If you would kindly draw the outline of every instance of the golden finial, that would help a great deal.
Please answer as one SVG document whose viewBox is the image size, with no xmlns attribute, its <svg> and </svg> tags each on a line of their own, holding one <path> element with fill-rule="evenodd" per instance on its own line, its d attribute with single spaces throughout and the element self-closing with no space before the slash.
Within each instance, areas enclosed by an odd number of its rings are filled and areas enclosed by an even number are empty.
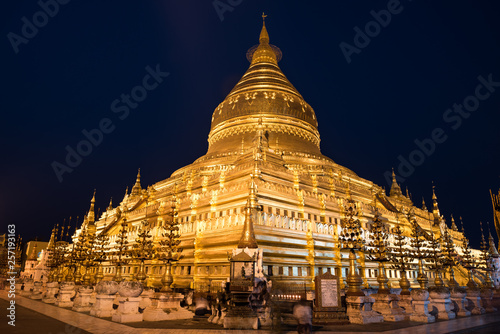
<svg viewBox="0 0 500 334">
<path fill-rule="evenodd" d="M 426 206 L 424 197 L 422 197 L 422 210 L 423 210 L 427 211 L 427 207 Z"/>
<path fill-rule="evenodd" d="M 265 24 L 265 17 L 267 17 L 268 16 L 263 13 L 262 17 L 263 19 L 263 24 L 259 39 L 260 44 L 269 44 L 269 37 Z M 272 53 L 272 50 L 271 51 Z"/>
<path fill-rule="evenodd" d="M 70 231 L 72 217 L 70 215 L 69 219 L 68 226 L 66 233 L 66 241 L 69 236 L 69 229 Z"/>
<path fill-rule="evenodd" d="M 135 184 L 134 185 L 131 192 L 132 195 L 138 195 L 141 191 L 142 190 L 140 182 L 141 178 L 140 172 L 140 168 L 139 167 L 138 171 Z"/>
</svg>

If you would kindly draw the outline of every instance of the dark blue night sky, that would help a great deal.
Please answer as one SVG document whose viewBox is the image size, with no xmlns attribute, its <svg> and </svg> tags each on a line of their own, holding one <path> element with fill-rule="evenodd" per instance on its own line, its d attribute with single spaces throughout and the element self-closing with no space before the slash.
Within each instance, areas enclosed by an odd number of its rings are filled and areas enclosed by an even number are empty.
<svg viewBox="0 0 500 334">
<path fill-rule="evenodd" d="M 466 231 L 474 247 L 479 247 L 479 223 L 493 220 L 489 189 L 496 192 L 500 185 L 500 133 L 500 4 L 496 1 L 433 1 L 429 0 L 325 1 L 320 2 L 235 0 L 107 1 L 30 0 L 4 2 L 1 14 L 1 111 L 0 218 L 4 226 L 14 223 L 25 241 L 36 236 L 48 240 L 51 227 L 69 216 L 85 215 L 94 187 L 98 208 L 105 208 L 112 196 L 115 204 L 122 200 L 126 187 L 134 184 L 137 169 L 141 168 L 143 187 L 167 178 L 177 169 L 192 162 L 206 152 L 212 113 L 247 69 L 246 51 L 257 43 L 264 10 L 271 41 L 283 51 L 280 67 L 318 115 L 322 153 L 361 176 L 389 189 L 384 173 L 394 168 L 419 207 L 423 197 L 430 208 L 433 180 L 441 211 L 449 221 L 450 214 L 463 217 Z M 79 148 L 88 155 L 71 161 L 73 167 L 58 178 L 52 166 L 66 163 L 67 148 L 76 150 L 87 132 L 100 127 L 109 133 L 94 137 L 95 146 Z M 149 72 L 156 72 L 157 80 L 142 81 Z M 121 100 L 133 92 L 140 102 Z M 39 14 L 43 6 L 50 15 Z M 149 91 L 135 86 L 149 86 Z"/>
</svg>

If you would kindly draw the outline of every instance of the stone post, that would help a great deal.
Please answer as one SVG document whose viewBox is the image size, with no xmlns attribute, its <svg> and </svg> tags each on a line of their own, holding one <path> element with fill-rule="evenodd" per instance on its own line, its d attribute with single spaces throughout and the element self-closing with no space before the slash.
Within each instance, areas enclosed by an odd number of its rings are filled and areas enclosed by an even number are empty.
<svg viewBox="0 0 500 334">
<path fill-rule="evenodd" d="M 56 306 L 63 307 L 71 307 L 73 306 L 73 302 L 72 298 L 76 295 L 75 288 L 75 283 L 73 282 L 62 282 L 60 285 L 59 293 L 57 299 L 55 303 Z"/>
<path fill-rule="evenodd" d="M 115 295 L 111 295 L 100 294 L 96 295 L 96 301 L 94 305 L 92 307 L 90 311 L 90 315 L 97 317 L 103 318 L 112 317 L 115 312 L 113 308 L 113 302 L 115 298 Z"/>
<path fill-rule="evenodd" d="M 16 281 L 15 286 L 15 290 L 17 294 L 20 294 L 22 290 L 23 283 L 19 281 Z"/>
<path fill-rule="evenodd" d="M 412 312 L 413 312 L 412 299 L 410 294 L 400 294 L 399 296 L 399 300 L 398 305 L 404 309 L 405 313 L 405 320 L 409 320 L 409 318 Z"/>
<path fill-rule="evenodd" d="M 38 281 L 36 282 L 34 282 L 33 289 L 33 291 L 29 298 L 39 300 L 43 298 L 41 289 L 43 284 L 43 283 Z"/>
<path fill-rule="evenodd" d="M 180 306 L 180 302 L 185 298 L 179 293 L 156 293 L 151 299 L 151 305 L 146 308 L 143 313 L 144 321 L 158 321 L 169 320 L 192 319 L 194 314 L 191 312 L 181 307 Z"/>
<path fill-rule="evenodd" d="M 82 312 L 87 312 L 91 310 L 91 308 L 90 301 L 93 290 L 93 286 L 87 286 L 83 285 L 78 288 L 78 293 L 75 298 L 74 301 L 72 309 L 73 311 Z"/>
<path fill-rule="evenodd" d="M 435 321 L 435 317 L 430 314 L 428 308 L 430 302 L 428 301 L 429 296 L 429 292 L 424 289 L 413 289 L 411 292 L 412 302 L 413 308 L 413 312 L 410 316 L 410 320 L 413 321 L 420 322 L 431 323 Z"/>
<path fill-rule="evenodd" d="M 471 301 L 473 303 L 473 307 L 471 311 L 472 315 L 478 315 L 483 314 L 487 311 L 481 306 L 481 290 L 477 288 L 468 288 L 467 291 L 467 299 Z"/>
<path fill-rule="evenodd" d="M 59 287 L 59 283 L 57 282 L 48 282 L 46 285 L 46 291 L 43 296 L 42 301 L 45 303 L 50 303 L 52 304 L 56 302 L 56 296 L 58 293 Z"/>
<path fill-rule="evenodd" d="M 95 288 L 96 296 L 96 300 L 92 307 L 90 311 L 90 315 L 98 317 L 111 317 L 115 312 L 113 308 L 113 302 L 116 294 L 118 290 L 118 283 L 114 281 L 102 281 L 97 284 Z"/>
<path fill-rule="evenodd" d="M 384 321 L 389 321 L 393 322 L 405 320 L 405 312 L 399 305 L 398 307 L 399 296 L 395 294 L 391 294 L 387 292 L 378 293 L 371 296 L 375 299 L 375 303 L 372 306 L 372 310 L 380 313 L 383 317 Z"/>
<path fill-rule="evenodd" d="M 21 292 L 20 295 L 25 297 L 29 297 L 32 293 L 32 291 L 34 287 L 34 283 L 32 279 L 28 279 L 24 281 L 24 288 Z"/>
<path fill-rule="evenodd" d="M 349 257 L 350 266 L 349 270 L 349 274 L 347 278 L 348 288 L 346 295 L 347 311 L 347 315 L 351 323 L 359 324 L 363 324 L 379 322 L 383 322 L 383 316 L 371 309 L 371 305 L 374 301 L 372 297 L 365 296 L 360 287 L 363 282 L 362 278 L 356 270 L 356 255 L 354 250 L 350 250 Z"/>
<path fill-rule="evenodd" d="M 141 301 L 139 307 L 144 310 L 145 309 L 148 307 L 150 307 L 152 303 L 152 298 L 154 295 L 154 290 L 152 289 L 144 289 L 140 296 L 141 297 Z"/>
<path fill-rule="evenodd" d="M 375 302 L 374 298 L 370 294 L 370 296 L 346 296 L 347 306 L 347 313 L 350 323 L 361 324 L 375 323 L 379 322 L 383 322 L 384 319 L 382 315 L 372 310 L 372 306 Z"/>
<path fill-rule="evenodd" d="M 484 308 L 486 312 L 496 312 L 498 308 L 493 307 L 492 301 L 493 297 L 493 290 L 490 288 L 482 288 L 481 291 L 480 295 L 482 303 L 482 307 Z"/>
<path fill-rule="evenodd" d="M 450 296 L 452 301 L 453 307 L 453 312 L 458 316 L 464 317 L 469 316 L 471 315 L 470 311 L 467 310 L 465 305 L 466 301 L 466 289 L 458 286 L 455 286 L 450 289 Z"/>
<path fill-rule="evenodd" d="M 429 292 L 432 306 L 436 307 L 438 311 L 437 318 L 442 320 L 443 319 L 447 320 L 456 318 L 456 314 L 453 312 L 451 310 L 453 304 L 450 298 L 450 292 L 448 288 L 441 286 L 439 287 L 435 287 L 429 288 Z"/>
<path fill-rule="evenodd" d="M 124 281 L 119 284 L 118 291 L 120 296 L 119 300 L 119 306 L 115 314 L 112 315 L 112 321 L 123 323 L 130 322 L 138 322 L 143 321 L 143 314 L 139 313 L 139 306 L 141 299 L 139 296 L 143 291 L 143 287 L 142 283 L 135 281 Z"/>
</svg>

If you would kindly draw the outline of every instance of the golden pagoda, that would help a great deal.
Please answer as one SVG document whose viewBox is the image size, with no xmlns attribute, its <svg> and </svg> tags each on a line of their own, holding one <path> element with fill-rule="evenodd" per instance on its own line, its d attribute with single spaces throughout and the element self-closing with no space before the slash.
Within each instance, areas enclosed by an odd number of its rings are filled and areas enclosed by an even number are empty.
<svg viewBox="0 0 500 334">
<path fill-rule="evenodd" d="M 223 101 L 214 109 L 208 141 L 209 145 L 207 153 L 190 164 L 177 170 L 167 179 L 156 183 L 146 189 L 141 188 L 139 173 L 131 192 L 127 192 L 117 207 L 110 206 L 95 222 L 96 233 L 106 233 L 112 246 L 116 243 L 122 227 L 126 226 L 129 243 L 134 241 L 142 223 L 148 221 L 155 243 L 161 238 L 161 225 L 173 216 L 179 224 L 181 237 L 182 257 L 173 264 L 172 271 L 175 287 L 215 286 L 227 280 L 230 275 L 228 253 L 238 247 L 246 247 L 240 243 L 243 229 L 250 229 L 244 218 L 251 212 L 255 240 L 249 240 L 249 246 L 253 247 L 255 241 L 260 249 L 258 263 L 262 274 L 285 283 L 312 286 L 316 275 L 330 270 L 345 278 L 349 265 L 348 252 L 341 250 L 338 237 L 345 214 L 347 200 L 355 201 L 364 236 L 378 209 L 380 220 L 390 229 L 399 226 L 408 237 L 411 229 L 407 213 L 412 212 L 412 217 L 426 232 L 435 233 L 446 227 L 437 207 L 437 199 L 433 191 L 433 211 L 415 207 L 408 195 L 403 195 L 394 175 L 389 197 L 383 188 L 343 167 L 321 153 L 317 118 L 313 109 L 284 75 L 278 64 L 282 55 L 280 49 L 272 44 L 264 22 L 258 44 L 246 53 L 251 66 Z M 365 261 L 362 256 L 358 261 L 364 286 L 376 285 L 377 263 Z M 160 282 L 164 269 L 160 261 L 146 261 L 146 272 L 150 286 Z M 131 261 L 123 269 L 122 276 L 127 277 L 137 272 L 140 263 Z M 103 262 L 105 279 L 111 279 L 115 274 L 115 268 L 111 262 Z M 400 278 L 400 271 L 387 269 L 389 282 L 397 282 Z M 417 266 L 409 270 L 409 281 L 416 287 Z M 89 226 L 94 225 L 93 199 L 86 221 Z M 448 233 L 456 240 L 462 240 L 462 233 L 450 229 Z M 174 198 L 175 215 L 171 215 L 171 203 Z M 257 208 L 248 212 L 247 207 Z M 252 190 L 250 200 L 248 190 Z"/>
</svg>

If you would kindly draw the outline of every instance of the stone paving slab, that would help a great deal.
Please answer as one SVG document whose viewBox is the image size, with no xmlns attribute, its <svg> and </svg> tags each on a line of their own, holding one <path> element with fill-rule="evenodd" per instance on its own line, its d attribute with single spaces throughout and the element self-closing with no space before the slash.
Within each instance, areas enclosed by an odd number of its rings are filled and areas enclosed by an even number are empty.
<svg viewBox="0 0 500 334">
<path fill-rule="evenodd" d="M 17 334 L 29 333 L 58 334 L 90 334 L 90 332 L 84 331 L 79 328 L 73 327 L 66 323 L 39 313 L 16 304 L 16 316 L 15 327 L 7 324 L 5 313 L 6 308 L 9 306 L 9 302 L 3 299 L 0 299 L 1 318 L 0 325 L 0 333 Z"/>
<path fill-rule="evenodd" d="M 182 321 L 142 322 L 125 325 L 94 317 L 87 314 L 81 313 L 22 297 L 18 295 L 16 299 L 16 305 L 21 306 L 58 321 L 59 326 L 63 323 L 68 324 L 63 331 L 54 332 L 53 334 L 84 334 L 88 333 L 111 334 L 158 334 L 162 333 L 177 334 L 216 334 L 220 333 L 231 334 L 247 334 L 276 333 L 276 331 L 266 330 L 226 330 L 220 327 L 214 329 L 213 324 L 196 321 Z M 495 329 L 500 329 L 500 312 L 488 314 L 437 322 L 432 324 L 420 324 L 408 321 L 396 323 L 385 323 L 366 325 L 314 326 L 313 331 L 327 334 L 336 332 L 365 334 L 372 333 L 398 334 L 469 333 L 479 333 L 488 332 L 495 333 Z M 5 328 L 8 318 L 5 317 L 7 303 L 2 301 L 3 314 L 0 325 L 0 329 Z M 288 334 L 297 333 L 293 325 L 283 326 L 281 333 Z M 0 291 L 0 299 L 8 300 L 6 292 Z M 24 333 L 20 331 L 1 330 L 2 333 Z M 46 333 L 53 333 L 46 329 L 37 331 L 29 331 L 29 333 L 41 332 Z M 30 321 L 21 317 L 18 321 Z"/>
</svg>

